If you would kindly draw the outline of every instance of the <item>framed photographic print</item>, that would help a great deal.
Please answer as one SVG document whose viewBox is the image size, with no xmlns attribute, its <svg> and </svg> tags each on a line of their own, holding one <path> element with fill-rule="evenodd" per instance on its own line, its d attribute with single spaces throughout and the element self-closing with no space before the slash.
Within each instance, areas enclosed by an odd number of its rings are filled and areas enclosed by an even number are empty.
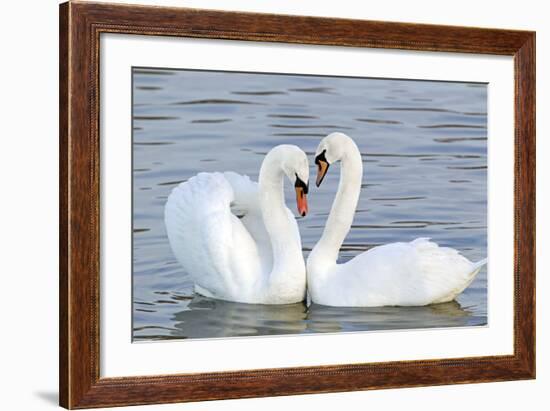
<svg viewBox="0 0 550 411">
<path fill-rule="evenodd" d="M 534 32 L 200 10 L 194 9 L 70 2 L 60 5 L 60 404 L 68 409 L 527 379 L 535 377 L 535 36 Z"/>
</svg>

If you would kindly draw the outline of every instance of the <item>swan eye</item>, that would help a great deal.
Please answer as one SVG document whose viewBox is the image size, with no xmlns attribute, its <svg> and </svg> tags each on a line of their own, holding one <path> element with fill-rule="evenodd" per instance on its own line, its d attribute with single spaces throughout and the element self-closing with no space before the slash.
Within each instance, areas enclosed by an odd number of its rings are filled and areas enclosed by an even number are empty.
<svg viewBox="0 0 550 411">
<path fill-rule="evenodd" d="M 318 165 L 322 162 L 325 162 L 326 164 L 330 164 L 329 163 L 326 158 L 326 149 L 324 149 L 320 154 L 316 156 L 315 160 L 315 164 Z"/>
<path fill-rule="evenodd" d="M 295 172 L 296 179 L 295 184 L 294 183 L 295 188 L 300 188 L 302 189 L 304 194 L 308 194 L 308 188 L 309 184 L 304 183 L 298 176 Z"/>
</svg>

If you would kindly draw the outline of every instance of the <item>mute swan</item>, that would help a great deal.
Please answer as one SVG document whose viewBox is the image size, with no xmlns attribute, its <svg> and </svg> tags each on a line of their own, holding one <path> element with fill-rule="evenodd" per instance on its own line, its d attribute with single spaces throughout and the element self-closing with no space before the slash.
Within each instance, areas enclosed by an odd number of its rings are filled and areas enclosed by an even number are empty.
<svg viewBox="0 0 550 411">
<path fill-rule="evenodd" d="M 486 259 L 474 264 L 453 249 L 441 247 L 425 238 L 420 238 L 408 243 L 401 242 L 375 247 L 357 256 L 344 264 L 337 264 L 338 252 L 351 226 L 359 196 L 363 172 L 360 152 L 351 138 L 341 133 L 332 133 L 323 139 L 317 148 L 315 162 L 318 166 L 317 187 L 321 184 L 330 164 L 341 160 L 341 174 L 338 190 L 322 236 L 310 254 L 307 261 L 308 289 L 314 302 L 322 305 L 363 307 L 384 306 L 420 306 L 451 301 L 471 283 L 482 266 L 486 263 Z"/>
<path fill-rule="evenodd" d="M 193 279 L 196 292 L 208 297 L 244 303 L 265 304 L 283 304 L 299 302 L 305 298 L 306 282 L 305 266 L 298 227 L 293 215 L 285 205 L 283 186 L 284 174 L 294 182 L 298 211 L 304 217 L 307 212 L 307 199 L 309 172 L 307 156 L 301 149 L 292 145 L 281 145 L 272 149 L 263 160 L 259 175 L 259 184 L 251 181 L 248 177 L 231 172 L 219 173 L 200 173 L 172 190 L 165 206 L 165 221 L 169 242 L 176 258 Z"/>
</svg>

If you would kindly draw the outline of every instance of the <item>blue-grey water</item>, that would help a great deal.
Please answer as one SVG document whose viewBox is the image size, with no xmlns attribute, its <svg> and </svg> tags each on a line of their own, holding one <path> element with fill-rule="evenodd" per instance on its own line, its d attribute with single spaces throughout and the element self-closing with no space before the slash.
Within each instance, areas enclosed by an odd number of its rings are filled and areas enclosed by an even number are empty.
<svg viewBox="0 0 550 411">
<path fill-rule="evenodd" d="M 191 280 L 172 255 L 163 222 L 163 207 L 171 190 L 197 173 L 232 170 L 256 180 L 263 157 L 270 148 L 281 143 L 296 144 L 309 154 L 314 179 L 313 154 L 321 138 L 333 131 L 343 131 L 354 139 L 362 152 L 364 165 L 363 187 L 353 226 L 341 250 L 340 260 L 345 261 L 372 247 L 391 242 L 412 240 L 418 237 L 429 237 L 441 245 L 455 248 L 474 262 L 487 255 L 487 89 L 485 84 L 240 73 L 133 68 L 133 336 L 135 341 L 174 339 L 466 326 L 487 325 L 487 278 L 485 267 L 473 282 L 455 302 L 424 307 L 336 308 L 303 303 L 281 306 L 250 305 L 220 301 L 194 295 Z M 310 189 L 308 217 L 298 219 L 305 257 L 320 237 L 337 187 L 339 167 L 331 168 L 322 186 Z M 292 211 L 296 209 L 292 184 L 286 182 L 287 204 Z"/>
</svg>

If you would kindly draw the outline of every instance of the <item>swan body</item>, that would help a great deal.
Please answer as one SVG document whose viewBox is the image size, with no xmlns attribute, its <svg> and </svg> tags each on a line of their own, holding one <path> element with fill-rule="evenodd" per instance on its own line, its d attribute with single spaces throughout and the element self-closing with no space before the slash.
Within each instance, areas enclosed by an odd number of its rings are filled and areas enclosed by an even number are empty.
<svg viewBox="0 0 550 411">
<path fill-rule="evenodd" d="M 296 146 L 282 145 L 274 148 L 266 156 L 262 164 L 258 184 L 247 177 L 232 172 L 218 173 L 200 173 L 175 188 L 169 196 L 165 208 L 165 224 L 171 248 L 178 261 L 193 279 L 196 292 L 207 297 L 244 303 L 263 304 L 287 304 L 301 301 L 305 298 L 306 280 L 305 265 L 301 249 L 301 240 L 295 218 L 284 202 L 283 181 L 285 173 L 289 178 L 307 182 L 309 174 L 306 154 Z M 300 208 L 300 212 L 303 216 L 306 212 Z"/>
<path fill-rule="evenodd" d="M 351 226 L 360 192 L 363 170 L 360 152 L 351 138 L 341 133 L 332 133 L 322 140 L 316 153 L 316 162 L 319 167 L 318 186 L 331 163 L 341 160 L 341 173 L 338 191 L 322 236 L 310 254 L 307 262 L 308 288 L 313 302 L 319 304 L 333 306 L 365 307 L 386 306 L 419 306 L 452 301 L 472 282 L 487 259 L 474 264 L 454 249 L 440 246 L 426 238 L 419 238 L 411 242 L 399 242 L 375 247 L 342 264 L 337 264 L 338 252 Z"/>
</svg>

